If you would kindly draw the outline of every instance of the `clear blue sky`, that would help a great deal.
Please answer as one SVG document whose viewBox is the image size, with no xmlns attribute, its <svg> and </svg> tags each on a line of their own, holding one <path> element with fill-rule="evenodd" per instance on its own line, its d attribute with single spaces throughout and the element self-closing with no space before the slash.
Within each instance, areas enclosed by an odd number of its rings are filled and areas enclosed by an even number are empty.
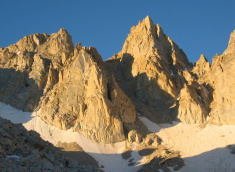
<svg viewBox="0 0 235 172">
<path fill-rule="evenodd" d="M 38 1 L 34 0 L 16 0 L 2 1 L 0 7 L 0 46 L 5 47 L 16 42 L 26 35 L 37 33 L 45 33 L 49 34 L 57 32 L 61 28 L 65 28 L 73 38 L 74 45 L 79 41 L 85 46 L 91 46 L 96 47 L 103 58 L 105 60 L 121 50 L 123 44 L 131 28 L 148 15 L 152 18 L 155 23 L 161 25 L 165 33 L 173 39 L 184 51 L 192 63 L 199 59 L 200 54 L 205 54 L 209 61 L 216 53 L 221 54 L 227 46 L 230 34 L 235 28 L 235 0 L 117 0 L 109 0 L 104 1 L 100 0 L 45 0 Z"/>
</svg>

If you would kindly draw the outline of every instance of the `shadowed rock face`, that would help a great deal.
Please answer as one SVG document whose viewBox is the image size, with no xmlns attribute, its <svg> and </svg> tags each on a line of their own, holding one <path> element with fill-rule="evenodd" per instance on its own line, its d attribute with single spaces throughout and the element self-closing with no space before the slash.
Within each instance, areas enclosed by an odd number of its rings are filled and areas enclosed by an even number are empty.
<svg viewBox="0 0 235 172">
<path fill-rule="evenodd" d="M 223 55 L 217 56 L 213 59 L 213 65 L 209 64 L 203 55 L 194 67 L 188 60 L 184 53 L 163 31 L 159 25 L 155 25 L 149 16 L 132 28 L 120 52 L 104 62 L 95 48 L 82 47 L 79 43 L 74 47 L 71 37 L 66 30 L 60 29 L 58 33 L 49 34 L 37 34 L 26 36 L 17 43 L 5 48 L 0 48 L 0 100 L 25 111 L 38 110 L 38 115 L 47 123 L 66 130 L 71 128 L 89 138 L 98 142 L 111 143 L 122 141 L 134 133 L 140 141 L 148 132 L 136 116 L 136 111 L 157 123 L 179 120 L 186 123 L 205 123 L 209 114 L 212 123 L 221 124 L 234 124 L 234 100 L 233 96 L 234 64 L 234 32 L 232 33 L 228 48 Z"/>
<path fill-rule="evenodd" d="M 6 48 L 1 48 L 0 53 L 1 56 L 0 61 L 0 77 L 1 81 L 0 94 L 0 100 L 10 104 L 20 109 L 27 111 L 39 110 L 38 115 L 49 124 L 53 125 L 66 130 L 72 128 L 90 139 L 101 142 L 110 143 L 117 142 L 125 140 L 125 134 L 129 132 L 130 127 L 127 127 L 136 121 L 136 111 L 134 106 L 130 99 L 124 94 L 112 76 L 105 69 L 102 59 L 95 48 L 83 48 L 78 44 L 74 47 L 70 36 L 64 29 L 60 29 L 59 32 L 51 35 L 41 34 L 30 35 L 25 37 L 17 43 Z"/>
<path fill-rule="evenodd" d="M 208 113 L 208 105 L 202 101 L 207 101 L 205 90 L 197 82 L 191 72 L 186 72 L 183 70 L 191 70 L 192 66 L 184 53 L 169 37 L 165 35 L 160 26 L 154 24 L 150 17 L 147 17 L 137 25 L 131 28 L 131 32 L 124 43 L 122 51 L 110 58 L 106 63 L 108 70 L 112 73 L 123 90 L 131 99 L 135 104 L 139 112 L 156 122 L 167 122 L 177 119 L 189 123 L 200 123 L 204 122 Z"/>
<path fill-rule="evenodd" d="M 213 123 L 226 124 L 235 124 L 235 96 L 234 98 L 235 92 L 235 88 L 234 90 L 235 82 L 235 75 L 234 71 L 235 67 L 235 51 L 234 47 L 235 43 L 235 33 L 234 31 L 231 35 L 228 47 L 222 55 L 213 58 L 212 69 L 213 83 L 211 84 L 214 90 L 213 95 L 213 101 L 211 105 L 211 109 L 212 109 L 210 113 L 211 119 Z"/>
<path fill-rule="evenodd" d="M 96 163 L 83 165 L 85 164 L 80 161 L 76 161 L 76 159 L 72 159 L 67 157 L 65 153 L 61 152 L 60 148 L 57 148 L 50 143 L 41 139 L 40 135 L 36 132 L 31 130 L 32 131 L 28 131 L 20 124 L 14 124 L 0 117 L 0 137 L 1 135 L 0 144 L 0 165 L 1 171 L 15 171 L 16 169 L 19 171 L 100 171 Z M 84 156 L 87 156 L 84 152 Z"/>
<path fill-rule="evenodd" d="M 235 99 L 234 97 L 235 93 L 234 89 L 235 83 L 235 77 L 234 73 L 235 63 L 235 48 L 234 50 L 235 44 L 235 31 L 233 31 L 230 36 L 230 40 L 227 48 L 222 55 L 217 55 L 213 58 L 211 66 L 204 67 L 206 72 L 200 74 L 200 70 L 197 68 L 202 68 L 205 66 L 199 65 L 202 67 L 195 67 L 194 71 L 199 78 L 199 82 L 209 86 L 213 90 L 211 93 L 213 97 L 212 101 L 210 105 L 211 110 L 209 115 L 210 117 L 210 122 L 216 124 L 235 124 L 235 116 L 234 112 L 235 108 L 234 103 L 235 105 Z"/>
<path fill-rule="evenodd" d="M 55 33 L 51 35 L 41 34 L 37 34 L 26 36 L 15 44 L 12 45 L 6 48 L 0 48 L 0 66 L 1 70 L 0 77 L 1 77 L 0 100 L 4 102 L 8 103 L 20 109 L 27 111 L 32 111 L 38 106 L 41 96 L 45 95 L 58 81 L 58 71 L 63 67 L 63 62 L 73 54 L 73 44 L 70 35 L 64 29 L 60 29 L 58 33 Z"/>
<path fill-rule="evenodd" d="M 59 80 L 52 90 L 49 91 L 42 99 L 40 106 L 39 116 L 50 124 L 54 125 L 63 129 L 68 129 L 72 127 L 76 131 L 80 132 L 87 137 L 96 141 L 106 142 L 110 143 L 114 142 L 123 141 L 125 138 L 123 127 L 123 123 L 134 123 L 136 119 L 136 112 L 134 106 L 130 100 L 122 91 L 117 84 L 112 76 L 107 73 L 103 65 L 102 59 L 94 48 L 83 48 L 74 53 L 74 56 L 70 58 L 59 73 Z"/>
</svg>

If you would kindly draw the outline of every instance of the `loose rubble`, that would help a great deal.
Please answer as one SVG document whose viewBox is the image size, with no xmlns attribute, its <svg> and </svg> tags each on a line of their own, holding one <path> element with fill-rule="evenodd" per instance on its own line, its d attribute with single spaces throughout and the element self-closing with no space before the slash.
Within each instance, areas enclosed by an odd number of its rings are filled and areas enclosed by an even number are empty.
<svg viewBox="0 0 235 172">
<path fill-rule="evenodd" d="M 68 171 L 68 172 L 72 171 L 76 171 L 97 172 L 102 170 L 94 166 L 82 164 L 81 162 L 76 161 L 72 160 L 57 148 L 50 143 L 41 139 L 39 134 L 34 131 L 29 131 L 24 128 L 21 124 L 14 124 L 9 121 L 4 119 L 0 117 L 0 171 L 4 172 L 19 171 L 17 172 L 28 171 L 59 171 L 57 172 L 64 171 Z"/>
</svg>

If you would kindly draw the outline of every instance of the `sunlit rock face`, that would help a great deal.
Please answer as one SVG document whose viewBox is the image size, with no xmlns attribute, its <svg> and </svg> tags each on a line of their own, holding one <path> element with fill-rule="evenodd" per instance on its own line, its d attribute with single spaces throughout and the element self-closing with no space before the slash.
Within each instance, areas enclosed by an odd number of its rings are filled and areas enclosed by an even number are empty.
<svg viewBox="0 0 235 172">
<path fill-rule="evenodd" d="M 85 48 L 78 44 L 74 47 L 71 37 L 66 30 L 60 28 L 59 32 L 51 35 L 43 34 L 36 34 L 25 37 L 15 44 L 5 48 L 0 48 L 0 66 L 1 68 L 0 79 L 1 84 L 0 89 L 0 100 L 10 104 L 20 109 L 27 111 L 39 110 L 38 115 L 49 124 L 56 126 L 63 129 L 68 129 L 72 128 L 90 139 L 101 142 L 111 143 L 125 140 L 125 132 L 129 132 L 128 126 L 132 124 L 136 121 L 136 111 L 134 106 L 130 99 L 125 95 L 118 85 L 115 80 L 105 69 L 102 59 L 95 48 Z"/>
<path fill-rule="evenodd" d="M 98 142 L 109 143 L 119 142 L 132 137 L 141 142 L 148 130 L 137 117 L 137 112 L 155 122 L 160 123 L 179 120 L 185 123 L 199 124 L 209 122 L 216 124 L 235 124 L 234 109 L 234 81 L 235 31 L 231 35 L 228 47 L 222 55 L 214 56 L 212 66 L 203 55 L 194 66 L 189 62 L 184 52 L 165 34 L 160 26 L 154 24 L 149 16 L 132 28 L 120 52 L 104 62 L 95 48 L 82 47 L 79 42 L 75 47 L 71 37 L 65 29 L 61 29 L 57 32 L 50 35 L 37 33 L 33 35 L 26 36 L 15 44 L 5 48 L 0 48 L 0 101 L 4 102 L 24 111 L 37 111 L 40 118 L 49 124 L 65 130 L 70 129 L 81 133 L 88 138 Z"/>
<path fill-rule="evenodd" d="M 1 84 L 0 91 L 1 93 L 0 100 L 6 103 L 8 103 L 20 109 L 27 111 L 31 111 L 35 109 L 38 105 L 40 101 L 40 97 L 46 94 L 58 81 L 58 75 L 59 71 L 63 66 L 64 61 L 68 58 L 72 56 L 74 47 L 72 41 L 71 37 L 65 29 L 60 29 L 58 33 L 55 33 L 51 35 L 43 34 L 37 34 L 26 36 L 15 44 L 11 45 L 8 47 L 0 49 L 0 65 L 1 71 L 0 75 L 1 79 L 0 80 Z"/>
<path fill-rule="evenodd" d="M 234 103 L 235 105 L 235 97 L 234 99 L 235 92 L 234 88 L 235 84 L 235 75 L 234 71 L 235 65 L 235 31 L 233 31 L 230 36 L 228 47 L 222 55 L 217 55 L 212 59 L 212 63 L 211 67 L 203 65 L 201 66 L 206 72 L 200 74 L 200 69 L 195 67 L 194 73 L 195 72 L 199 78 L 200 83 L 203 83 L 211 87 L 211 93 L 213 97 L 212 101 L 210 105 L 211 110 L 210 113 L 210 122 L 216 124 L 235 124 L 235 116 L 234 112 L 235 108 Z"/>
<path fill-rule="evenodd" d="M 123 123 L 134 123 L 136 119 L 136 112 L 134 106 L 130 100 L 122 91 L 117 84 L 112 76 L 107 73 L 103 65 L 102 59 L 94 48 L 83 48 L 76 51 L 59 73 L 59 82 L 47 94 L 40 103 L 40 112 L 39 116 L 50 124 L 57 126 L 63 129 L 68 129 L 72 127 L 74 130 L 79 132 L 91 139 L 97 141 L 105 142 L 109 143 L 121 141 L 125 139 Z"/>
<path fill-rule="evenodd" d="M 156 122 L 167 122 L 178 119 L 184 122 L 191 123 L 200 123 L 205 121 L 208 114 L 208 105 L 203 104 L 203 99 L 206 99 L 203 88 L 198 84 L 196 79 L 192 79 L 193 77 L 192 72 L 183 72 L 186 70 L 191 70 L 192 67 L 183 51 L 166 35 L 164 33 L 160 26 L 154 24 L 150 17 L 147 17 L 137 25 L 131 28 L 131 31 L 126 40 L 121 51 L 106 62 L 109 71 L 115 76 L 116 80 L 124 91 L 136 105 L 138 111 L 152 120 Z M 198 99 L 199 95 L 202 99 Z"/>
</svg>

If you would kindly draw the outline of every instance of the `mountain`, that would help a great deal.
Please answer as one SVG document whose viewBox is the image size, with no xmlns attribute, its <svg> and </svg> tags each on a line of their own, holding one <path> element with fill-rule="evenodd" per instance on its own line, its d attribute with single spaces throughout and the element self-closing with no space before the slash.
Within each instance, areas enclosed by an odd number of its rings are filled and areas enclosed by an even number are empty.
<svg viewBox="0 0 235 172">
<path fill-rule="evenodd" d="M 167 122 L 178 119 L 184 122 L 191 123 L 201 123 L 205 122 L 208 111 L 208 105 L 202 101 L 207 101 L 206 93 L 202 86 L 196 80 L 191 72 L 192 65 L 188 60 L 184 52 L 167 36 L 164 33 L 159 25 L 155 26 L 151 18 L 147 16 L 144 20 L 137 25 L 131 28 L 131 32 L 128 36 L 123 46 L 122 51 L 115 55 L 106 62 L 107 68 L 115 77 L 120 86 L 123 90 L 131 99 L 135 104 L 138 112 L 150 119 L 158 123 Z M 197 98 L 202 96 L 202 100 Z"/>
<path fill-rule="evenodd" d="M 47 93 L 58 81 L 58 73 L 61 68 L 65 60 L 72 55 L 73 51 L 73 45 L 71 37 L 64 29 L 60 29 L 60 31 L 51 35 L 43 34 L 37 34 L 26 36 L 15 44 L 9 46 L 5 48 L 1 48 L 0 52 L 1 56 L 0 61 L 1 73 L 1 77 L 0 100 L 13 106 L 26 111 L 31 111 L 35 110 L 39 103 L 41 97 Z"/>
<path fill-rule="evenodd" d="M 57 140 L 54 131 L 65 132 L 81 135 L 91 141 L 104 145 L 101 149 L 105 150 L 111 144 L 116 150 L 115 144 L 125 144 L 125 148 L 118 149 L 122 154 L 121 158 L 128 162 L 128 166 L 135 164 L 133 158 L 134 150 L 138 150 L 138 157 L 144 157 L 143 162 L 147 163 L 141 171 L 148 170 L 158 163 L 154 170 L 161 169 L 167 170 L 169 165 L 181 168 L 183 163 L 177 150 L 170 150 L 165 142 L 154 133 L 160 132 L 162 123 L 185 123 L 189 125 L 199 124 L 203 128 L 206 124 L 219 125 L 235 125 L 234 77 L 235 31 L 231 34 L 228 47 L 222 55 L 215 55 L 211 65 L 203 54 L 195 64 L 190 63 L 185 53 L 173 40 L 164 33 L 159 24 L 155 25 L 151 18 L 148 16 L 132 28 L 124 43 L 121 51 L 104 62 L 95 47 L 83 47 L 80 42 L 74 46 L 72 38 L 65 29 L 61 29 L 56 33 L 50 35 L 38 33 L 24 37 L 16 43 L 4 48 L 0 47 L 0 101 L 24 111 L 30 117 L 24 118 L 18 113 L 13 114 L 14 118 L 21 119 L 28 129 L 35 130 L 45 138 L 54 142 L 53 144 L 68 150 L 82 150 L 81 141 L 74 138 Z M 6 115 L 4 109 L 1 115 L 10 119 L 12 114 Z M 150 127 L 153 123 L 158 126 L 159 131 Z M 0 132 L 4 133 L 9 129 L 2 126 Z M 91 152 L 87 152 L 98 159 L 101 157 Z M 54 150 L 56 155 L 60 150 Z M 69 139 L 73 143 L 66 143 Z M 7 154 L 14 154 L 13 150 Z M 48 131 L 42 129 L 49 127 Z M 70 156 L 72 152 L 65 154 Z M 107 166 L 111 165 L 103 161 Z M 105 153 L 110 154 L 109 150 Z M 84 155 L 89 159 L 91 157 Z"/>
<path fill-rule="evenodd" d="M 0 77 L 1 81 L 0 96 L 1 101 L 12 105 L 20 109 L 27 111 L 39 110 L 38 115 L 49 124 L 53 125 L 66 130 L 71 128 L 75 131 L 78 131 L 93 140 L 106 143 L 111 143 L 125 140 L 125 135 L 134 127 L 130 127 L 133 123 L 137 121 L 135 108 L 132 102 L 123 92 L 118 85 L 115 80 L 105 69 L 102 59 L 95 48 L 90 48 L 82 47 L 78 43 L 74 48 L 71 37 L 66 30 L 60 28 L 59 32 L 51 35 L 42 34 L 38 34 L 27 36 L 18 42 L 6 48 L 1 48 L 1 72 Z"/>
<path fill-rule="evenodd" d="M 37 33 L 33 35 L 26 36 L 15 44 L 0 49 L 0 73 L 0 100 L 24 111 L 32 111 L 39 110 L 38 115 L 47 123 L 66 130 L 72 128 L 93 140 L 106 143 L 112 143 L 125 140 L 125 138 L 132 129 L 144 137 L 148 132 L 137 118 L 137 112 L 155 122 L 160 123 L 178 120 L 187 123 L 196 123 L 200 124 L 206 122 L 208 117 L 215 123 L 232 124 L 233 114 L 232 108 L 233 102 L 230 91 L 233 85 L 231 81 L 232 73 L 232 62 L 234 51 L 234 32 L 231 36 L 228 49 L 223 54 L 214 58 L 211 66 L 203 55 L 194 66 L 189 62 L 185 54 L 163 31 L 160 25 L 155 25 L 148 15 L 145 19 L 132 28 L 120 52 L 104 62 L 95 48 L 82 47 L 80 43 L 74 46 L 71 37 L 65 29 L 61 29 L 56 33 L 50 35 Z M 142 129 L 138 129 L 140 124 Z"/>
<path fill-rule="evenodd" d="M 235 116 L 234 112 L 235 108 L 234 104 L 235 102 L 234 97 L 235 93 L 233 88 L 235 83 L 234 76 L 234 72 L 235 62 L 234 58 L 235 54 L 235 31 L 233 31 L 230 36 L 229 44 L 227 48 L 222 55 L 216 55 L 212 60 L 212 66 L 207 62 L 201 58 L 199 60 L 193 70 L 193 72 L 197 75 L 199 83 L 206 85 L 210 88 L 210 94 L 212 94 L 212 99 L 210 105 L 210 111 L 209 115 L 210 119 L 210 123 L 217 124 L 219 125 L 224 124 L 229 125 L 227 124 L 235 125 Z"/>
</svg>

